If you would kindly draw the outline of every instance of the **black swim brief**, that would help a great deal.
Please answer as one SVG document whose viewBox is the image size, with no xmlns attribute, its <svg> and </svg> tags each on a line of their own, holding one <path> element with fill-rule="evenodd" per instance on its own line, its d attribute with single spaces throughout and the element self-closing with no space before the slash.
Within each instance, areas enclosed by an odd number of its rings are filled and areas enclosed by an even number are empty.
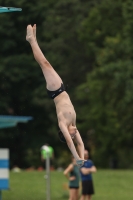
<svg viewBox="0 0 133 200">
<path fill-rule="evenodd" d="M 65 92 L 65 88 L 63 83 L 61 83 L 61 87 L 58 89 L 54 91 L 50 91 L 47 89 L 48 96 L 53 99 L 63 92 L 64 90 Z"/>
</svg>

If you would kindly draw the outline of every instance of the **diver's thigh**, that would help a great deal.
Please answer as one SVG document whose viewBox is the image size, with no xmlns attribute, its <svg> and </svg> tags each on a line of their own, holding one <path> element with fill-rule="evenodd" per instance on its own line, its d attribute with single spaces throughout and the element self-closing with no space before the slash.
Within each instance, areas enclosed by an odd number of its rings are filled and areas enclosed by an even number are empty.
<svg viewBox="0 0 133 200">
<path fill-rule="evenodd" d="M 63 84 L 62 80 L 55 70 L 52 68 L 47 68 L 49 69 L 45 69 L 43 72 L 46 82 L 46 86 L 48 90 L 53 91 L 54 91 L 60 88 L 61 84 L 62 82 Z"/>
</svg>

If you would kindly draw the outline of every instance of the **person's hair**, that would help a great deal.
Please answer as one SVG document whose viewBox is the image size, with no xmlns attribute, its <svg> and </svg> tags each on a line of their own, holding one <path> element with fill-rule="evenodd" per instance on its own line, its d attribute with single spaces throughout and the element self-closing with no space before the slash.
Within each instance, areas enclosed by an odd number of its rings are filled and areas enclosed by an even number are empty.
<svg viewBox="0 0 133 200">
<path fill-rule="evenodd" d="M 58 132 L 59 138 L 61 142 L 66 143 L 66 140 L 62 132 L 61 131 L 60 129 Z"/>
</svg>

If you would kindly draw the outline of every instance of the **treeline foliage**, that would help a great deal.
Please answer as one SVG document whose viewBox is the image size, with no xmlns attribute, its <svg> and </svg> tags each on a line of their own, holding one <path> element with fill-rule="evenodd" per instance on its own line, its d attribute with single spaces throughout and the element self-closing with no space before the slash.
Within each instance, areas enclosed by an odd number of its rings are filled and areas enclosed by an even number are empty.
<svg viewBox="0 0 133 200">
<path fill-rule="evenodd" d="M 109 167 L 109 162 L 118 161 L 118 167 L 133 167 L 132 162 L 133 138 L 132 133 L 133 129 L 132 120 L 133 107 L 132 103 L 133 97 L 132 93 L 133 89 L 133 60 L 132 51 L 133 41 L 132 37 L 133 29 L 133 4 L 131 0 L 124 0 L 113 1 L 106 0 L 96 1 L 92 0 L 88 1 L 84 0 L 61 0 L 57 1 L 51 0 L 44 1 L 40 0 L 37 2 L 33 0 L 31 2 L 24 0 L 15 1 L 5 0 L 4 2 L 0 1 L 2 6 L 22 7 L 23 11 L 19 13 L 8 13 L 0 14 L 0 78 L 1 82 L 0 87 L 0 113 L 8 115 L 33 116 L 34 120 L 25 125 L 19 124 L 16 128 L 4 129 L 0 129 L 0 147 L 9 147 L 11 154 L 11 166 L 18 165 L 21 167 L 37 166 L 41 165 L 40 156 L 40 147 L 45 143 L 49 143 L 55 150 L 55 155 L 57 159 L 56 167 L 64 164 L 70 156 L 70 152 L 65 144 L 59 143 L 57 132 L 57 120 L 53 101 L 48 98 L 46 93 L 44 77 L 38 65 L 34 59 L 29 45 L 25 39 L 26 28 L 27 24 L 37 24 L 37 37 L 42 50 L 49 61 L 61 76 L 67 88 L 77 113 L 77 125 L 85 143 L 85 147 L 89 149 L 92 157 L 96 165 L 100 167 Z"/>
<path fill-rule="evenodd" d="M 105 166 L 105 160 L 109 159 L 117 161 L 119 167 L 133 167 L 132 163 L 133 159 L 132 155 L 133 149 L 133 125 L 132 121 L 133 115 L 133 51 L 133 39 L 132 35 L 133 31 L 133 2 L 129 0 L 125 1 L 120 0 L 118 1 L 113 1 L 103 0 L 100 4 L 91 9 L 88 18 L 84 22 L 81 37 L 84 42 L 88 56 L 92 63 L 91 65 L 92 69 L 91 73 L 87 73 L 87 80 L 79 86 L 77 92 L 79 100 L 83 105 L 80 110 L 79 116 L 83 121 L 81 125 L 84 130 L 91 130 L 94 134 L 94 143 L 91 144 L 94 152 L 95 159 L 99 164 L 103 162 L 102 166 Z"/>
</svg>

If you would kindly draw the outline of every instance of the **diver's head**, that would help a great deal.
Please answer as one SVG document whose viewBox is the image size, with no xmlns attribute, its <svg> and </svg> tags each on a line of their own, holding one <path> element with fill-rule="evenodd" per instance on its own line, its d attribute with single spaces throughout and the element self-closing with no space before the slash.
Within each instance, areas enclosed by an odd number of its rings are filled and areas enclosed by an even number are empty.
<svg viewBox="0 0 133 200">
<path fill-rule="evenodd" d="M 74 139 L 75 135 L 76 135 L 77 129 L 76 127 L 71 125 L 71 126 L 68 127 L 68 131 L 72 139 Z M 61 142 L 66 143 L 66 140 L 61 130 L 58 131 L 59 138 Z"/>
<path fill-rule="evenodd" d="M 75 136 L 77 132 L 77 128 L 74 126 L 70 125 L 68 128 L 69 133 L 72 139 L 74 139 Z"/>
</svg>

